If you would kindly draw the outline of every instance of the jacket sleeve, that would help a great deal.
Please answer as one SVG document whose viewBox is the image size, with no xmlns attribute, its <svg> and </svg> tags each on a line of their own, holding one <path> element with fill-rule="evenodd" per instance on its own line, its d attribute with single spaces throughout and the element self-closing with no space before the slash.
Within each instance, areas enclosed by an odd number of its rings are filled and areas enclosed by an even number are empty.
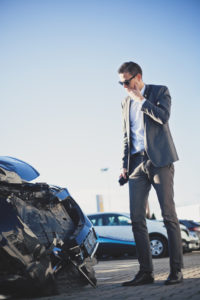
<svg viewBox="0 0 200 300">
<path fill-rule="evenodd" d="M 171 106 L 171 97 L 168 88 L 164 86 L 162 86 L 159 91 L 157 95 L 155 95 L 156 99 L 156 100 L 150 102 L 148 99 L 148 97 L 142 106 L 141 110 L 147 115 L 155 121 L 161 124 L 164 124 L 168 122 L 170 116 Z"/>
</svg>

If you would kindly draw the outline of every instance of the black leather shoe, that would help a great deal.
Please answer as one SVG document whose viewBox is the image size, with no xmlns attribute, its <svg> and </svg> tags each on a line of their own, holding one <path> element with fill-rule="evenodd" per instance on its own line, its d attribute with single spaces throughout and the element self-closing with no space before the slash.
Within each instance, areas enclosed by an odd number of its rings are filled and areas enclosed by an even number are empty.
<svg viewBox="0 0 200 300">
<path fill-rule="evenodd" d="M 121 284 L 124 286 L 135 286 L 147 284 L 150 284 L 154 282 L 154 277 L 152 272 L 147 272 L 139 271 L 136 275 L 134 279 L 130 281 L 124 282 Z"/>
<path fill-rule="evenodd" d="M 183 280 L 183 275 L 181 271 L 174 271 L 170 273 L 167 279 L 164 283 L 166 285 L 171 285 L 181 283 Z"/>
</svg>

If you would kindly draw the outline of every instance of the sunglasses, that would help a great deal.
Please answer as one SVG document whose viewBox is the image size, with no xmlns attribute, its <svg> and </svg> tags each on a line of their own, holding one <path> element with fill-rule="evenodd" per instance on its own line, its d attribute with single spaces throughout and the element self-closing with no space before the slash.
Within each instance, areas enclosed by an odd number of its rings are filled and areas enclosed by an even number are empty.
<svg viewBox="0 0 200 300">
<path fill-rule="evenodd" d="M 130 83 L 133 78 L 137 76 L 135 75 L 139 74 L 137 72 L 136 74 L 127 80 L 123 81 L 119 81 L 119 84 L 123 86 L 124 85 L 129 86 Z"/>
</svg>

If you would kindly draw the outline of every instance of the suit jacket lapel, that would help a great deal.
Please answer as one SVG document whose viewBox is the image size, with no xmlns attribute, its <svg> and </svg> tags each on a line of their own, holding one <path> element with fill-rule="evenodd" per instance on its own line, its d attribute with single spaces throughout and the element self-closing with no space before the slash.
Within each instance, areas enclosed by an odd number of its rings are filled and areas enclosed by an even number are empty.
<svg viewBox="0 0 200 300">
<path fill-rule="evenodd" d="M 145 98 L 148 98 L 150 89 L 150 86 L 149 85 L 145 85 L 145 89 L 144 94 L 143 94 Z"/>
</svg>

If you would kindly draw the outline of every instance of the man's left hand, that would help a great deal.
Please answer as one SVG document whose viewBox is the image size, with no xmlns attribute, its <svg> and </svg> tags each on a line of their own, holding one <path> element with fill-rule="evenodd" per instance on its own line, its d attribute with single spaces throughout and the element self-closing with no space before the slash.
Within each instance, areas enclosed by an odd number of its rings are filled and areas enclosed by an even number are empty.
<svg viewBox="0 0 200 300">
<path fill-rule="evenodd" d="M 133 89 L 127 89 L 128 95 L 133 99 L 136 101 L 141 102 L 144 98 L 142 95 L 140 90 L 139 89 L 137 84 L 136 83 Z"/>
</svg>

